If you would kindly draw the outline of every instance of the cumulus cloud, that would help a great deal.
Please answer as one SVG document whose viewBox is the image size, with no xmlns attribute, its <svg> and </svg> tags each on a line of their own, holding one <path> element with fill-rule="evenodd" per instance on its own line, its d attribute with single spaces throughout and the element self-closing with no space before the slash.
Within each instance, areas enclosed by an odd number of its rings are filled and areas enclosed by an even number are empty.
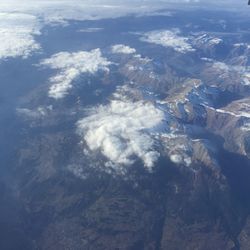
<svg viewBox="0 0 250 250">
<path fill-rule="evenodd" d="M 88 52 L 82 51 L 73 53 L 65 52 L 61 52 L 54 55 L 51 58 L 45 59 L 40 63 L 40 65 L 49 67 L 55 69 L 59 71 L 56 75 L 50 78 L 52 85 L 49 90 L 49 96 L 53 98 L 58 99 L 65 97 L 68 93 L 68 92 L 73 86 L 73 81 L 77 79 L 81 74 L 87 73 L 94 74 L 100 70 L 105 71 L 109 70 L 108 66 L 112 63 L 102 56 L 102 54 L 99 48 Z"/>
<path fill-rule="evenodd" d="M 29 14 L 9 13 L 0 13 L 0 59 L 5 59 L 9 57 L 19 57 L 17 56 L 25 57 L 29 56 L 33 51 L 40 49 L 40 45 L 34 40 L 34 35 L 40 35 L 40 26 L 35 16 Z"/>
<path fill-rule="evenodd" d="M 160 154 L 155 149 L 154 140 L 152 136 L 154 129 L 161 124 L 164 118 L 164 112 L 160 110 L 150 103 L 124 101 L 118 100 L 112 100 L 110 104 L 104 106 L 102 105 L 91 110 L 88 116 L 77 122 L 78 132 L 92 152 L 98 150 L 115 166 L 124 166 L 133 164 L 135 156 L 142 160 L 146 168 L 150 170 L 152 169 Z"/>
<path fill-rule="evenodd" d="M 122 44 L 118 44 L 113 46 L 112 47 L 112 53 L 123 54 L 131 54 L 136 53 L 136 49 L 130 47 Z"/>
<path fill-rule="evenodd" d="M 194 51 L 194 49 L 190 43 L 189 44 L 188 38 L 180 36 L 180 31 L 176 29 L 177 30 L 166 30 L 152 31 L 144 34 L 144 36 L 140 39 L 145 42 L 157 44 L 165 47 L 169 47 L 174 49 L 176 51 L 183 53 Z"/>
</svg>

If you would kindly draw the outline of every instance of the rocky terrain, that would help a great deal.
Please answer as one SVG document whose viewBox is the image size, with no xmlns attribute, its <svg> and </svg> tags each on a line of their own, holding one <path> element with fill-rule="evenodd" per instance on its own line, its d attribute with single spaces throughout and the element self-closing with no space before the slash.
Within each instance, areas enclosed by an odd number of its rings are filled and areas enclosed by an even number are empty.
<svg viewBox="0 0 250 250">
<path fill-rule="evenodd" d="M 0 208 L 0 232 L 7 236 L 0 240 L 0 248 L 8 250 L 36 249 L 57 250 L 67 249 L 78 250 L 194 250 L 212 250 L 216 249 L 245 250 L 250 249 L 250 181 L 250 121 L 249 46 L 243 36 L 238 39 L 223 31 L 225 23 L 221 22 L 220 31 L 204 31 L 205 27 L 186 32 L 170 28 L 160 33 L 160 38 L 153 32 L 127 32 L 128 41 L 136 39 L 134 47 L 116 46 L 112 43 L 102 48 L 102 55 L 98 50 L 83 53 L 83 63 L 77 55 L 63 52 L 37 62 L 33 70 L 48 71 L 49 77 L 41 84 L 19 97 L 15 111 L 15 129 L 19 131 L 18 137 L 14 134 L 8 138 L 16 143 L 9 159 L 6 177 L 0 181 L 0 201 L 5 205 Z M 140 28 L 140 22 L 150 23 L 152 18 L 133 17 Z M 129 29 L 129 17 L 118 21 Z M 90 63 L 85 65 L 85 60 L 94 58 L 99 64 Z M 58 95 L 51 95 L 51 91 L 59 88 L 63 86 Z M 70 62 L 62 63 L 60 56 Z M 15 238 L 18 244 L 12 243 L 11 238 Z M 13 218 L 6 222 L 6 216 Z M 227 15 L 229 21 L 232 14 Z"/>
</svg>

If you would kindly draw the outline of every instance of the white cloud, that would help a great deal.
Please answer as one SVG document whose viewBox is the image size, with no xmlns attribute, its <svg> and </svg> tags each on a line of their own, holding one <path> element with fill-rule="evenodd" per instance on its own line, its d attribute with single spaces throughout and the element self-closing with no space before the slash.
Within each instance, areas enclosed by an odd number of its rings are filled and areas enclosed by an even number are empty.
<svg viewBox="0 0 250 250">
<path fill-rule="evenodd" d="M 47 24 L 51 25 L 56 23 L 65 25 L 70 20 L 96 20 L 108 18 L 115 18 L 128 15 L 129 14 L 135 14 L 140 16 L 154 13 L 157 15 L 161 9 L 168 9 L 170 2 L 171 4 L 186 3 L 199 2 L 196 0 L 155 0 L 157 1 L 148 0 L 80 0 L 12 0 L 7 1 L 0 1 L 0 12 L 2 15 L 0 18 L 0 42 L 1 46 L 0 51 L 0 59 L 4 58 L 20 56 L 27 57 L 34 51 L 40 48 L 38 43 L 35 40 L 34 36 L 39 34 L 40 28 Z M 216 1 L 216 3 L 220 2 L 223 3 L 223 8 L 225 8 L 224 1 Z M 227 6 L 232 6 L 232 0 L 229 5 Z M 237 4 L 245 6 L 242 0 L 242 4 Z M 204 3 L 205 0 L 200 1 Z"/>
<path fill-rule="evenodd" d="M 113 46 L 112 47 L 112 53 L 123 54 L 131 54 L 136 53 L 136 49 L 130 47 L 122 44 L 118 44 Z"/>
<path fill-rule="evenodd" d="M 177 154 L 174 154 L 170 156 L 171 161 L 176 164 L 181 164 L 183 161 L 183 157 L 182 156 Z"/>
<path fill-rule="evenodd" d="M 140 39 L 143 41 L 160 45 L 166 47 L 170 47 L 179 52 L 184 53 L 192 51 L 194 51 L 194 49 L 188 41 L 189 39 L 185 37 L 179 36 L 179 30 L 160 30 L 158 31 L 152 31 L 144 34 L 144 36 Z"/>
<path fill-rule="evenodd" d="M 42 116 L 46 116 L 47 112 L 52 110 L 52 106 L 45 107 L 41 107 L 41 106 L 33 110 L 26 108 L 17 108 L 17 110 L 18 114 L 23 115 L 28 118 L 35 118 L 33 119 L 44 117 Z"/>
<path fill-rule="evenodd" d="M 73 81 L 77 79 L 80 75 L 84 73 L 88 73 L 93 74 L 101 70 L 108 71 L 108 66 L 112 63 L 102 56 L 100 49 L 96 49 L 89 52 L 83 51 L 73 53 L 65 52 L 61 52 L 52 56 L 52 57 L 44 60 L 39 64 L 45 66 L 55 69 L 59 70 L 58 74 L 50 79 L 52 85 L 49 90 L 49 96 L 53 98 L 58 99 L 65 97 L 68 93 L 68 92 L 72 87 Z"/>
<path fill-rule="evenodd" d="M 57 22 L 61 23 L 67 20 L 95 20 L 107 18 L 114 18 L 123 16 L 134 13 L 135 14 L 151 13 L 165 7 L 164 2 L 158 0 L 153 2 L 152 1 L 130 0 L 61 0 L 35 0 L 37 1 L 29 0 L 11 0 L 7 1 L 0 1 L 0 11 L 9 12 L 17 12 L 28 13 L 44 19 L 46 23 Z"/>
<path fill-rule="evenodd" d="M 99 27 L 93 28 L 94 27 L 90 28 L 87 28 L 78 30 L 78 32 L 85 33 L 91 33 L 98 32 L 103 30 L 103 28 L 97 28 Z"/>
<path fill-rule="evenodd" d="M 214 61 L 212 67 L 220 74 L 220 78 L 230 78 L 232 74 L 236 74 L 238 75 L 240 79 L 242 84 L 245 85 L 249 86 L 250 84 L 250 67 L 248 66 L 234 65 L 230 65 L 223 62 Z"/>
<path fill-rule="evenodd" d="M 79 178 L 84 180 L 87 179 L 87 176 L 82 167 L 82 166 L 75 164 L 71 164 L 68 166 L 68 170 L 73 174 Z"/>
<path fill-rule="evenodd" d="M 19 57 L 17 56 L 25 57 L 29 56 L 33 51 L 40 49 L 40 45 L 34 40 L 34 35 L 39 35 L 40 26 L 35 16 L 27 14 L 9 13 L 0 13 L 0 59 L 5 59 L 9 57 Z"/>
<path fill-rule="evenodd" d="M 154 140 L 151 133 L 160 125 L 164 118 L 164 113 L 160 110 L 150 103 L 138 102 L 133 103 L 129 101 L 112 100 L 109 105 L 96 107 L 92 109 L 87 117 L 78 122 L 78 133 L 81 135 L 91 151 L 100 150 L 103 155 L 112 163 L 110 164 L 118 167 L 133 164 L 134 160 L 133 157 L 135 156 L 141 159 L 146 167 L 150 170 L 152 169 L 160 154 L 154 149 Z"/>
<path fill-rule="evenodd" d="M 38 0 L 34 1 L 28 0 L 11 0 L 7 1 L 0 1 L 0 59 L 3 59 L 11 57 L 26 57 L 36 50 L 40 49 L 40 45 L 35 41 L 35 36 L 40 34 L 40 30 L 44 25 L 65 24 L 69 20 L 96 20 L 106 18 L 114 18 L 126 15 L 129 13 L 143 13 L 148 11 L 148 4 L 142 5 L 141 1 L 126 1 L 126 4 L 122 1 L 103 1 L 75 0 L 71 1 L 67 0 Z M 160 6 L 153 8 L 157 10 Z"/>
</svg>

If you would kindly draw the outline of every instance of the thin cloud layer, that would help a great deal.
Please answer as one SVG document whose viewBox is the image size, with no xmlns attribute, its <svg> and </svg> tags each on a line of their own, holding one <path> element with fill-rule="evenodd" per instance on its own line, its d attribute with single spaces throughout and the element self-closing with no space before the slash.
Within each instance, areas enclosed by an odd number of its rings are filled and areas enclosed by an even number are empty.
<svg viewBox="0 0 250 250">
<path fill-rule="evenodd" d="M 178 4 L 174 6 L 183 8 L 182 4 L 186 3 L 186 6 L 194 4 L 199 6 L 198 2 L 201 2 L 203 7 L 209 4 L 203 0 L 200 1 L 196 0 L 154 0 L 156 1 L 148 0 L 91 0 L 38 0 L 34 1 L 30 0 L 9 0 L 9 1 L 0 1 L 0 41 L 1 45 L 0 52 L 0 59 L 21 56 L 26 57 L 40 48 L 39 44 L 35 41 L 35 35 L 39 35 L 39 30 L 46 25 L 65 24 L 70 20 L 77 20 L 81 21 L 86 20 L 98 20 L 108 18 L 115 18 L 128 15 L 129 14 L 135 14 L 141 16 L 154 13 L 157 14 L 159 10 L 166 9 L 172 4 Z M 235 6 L 235 2 L 240 6 L 245 6 L 245 2 L 236 1 L 231 0 L 225 6 L 225 1 L 213 1 L 209 3 L 211 5 L 215 4 L 220 4 L 224 7 L 222 8 Z M 179 40 L 178 41 L 181 47 L 185 44 L 185 39 Z M 163 42 L 166 46 L 166 42 L 160 41 L 158 36 L 158 44 Z M 172 37 L 172 43 L 176 38 Z M 172 36 L 174 35 L 169 33 L 168 36 Z"/>
<path fill-rule="evenodd" d="M 25 58 L 29 56 L 32 52 L 40 49 L 40 45 L 34 40 L 34 35 L 40 35 L 40 26 L 35 16 L 29 14 L 7 13 L 0 13 L 0 59 L 5 59 L 9 57 L 16 57 L 20 56 Z"/>
<path fill-rule="evenodd" d="M 112 47 L 112 53 L 119 54 L 132 54 L 136 53 L 136 49 L 130 47 L 122 44 L 118 44 L 113 46 Z"/>
<path fill-rule="evenodd" d="M 70 20 L 77 20 L 81 21 L 86 20 L 97 20 L 107 18 L 114 18 L 124 16 L 130 13 L 143 13 L 148 11 L 148 6 L 141 3 L 141 1 L 128 1 L 125 3 L 121 1 L 86 1 L 75 0 L 71 1 L 67 0 L 38 0 L 34 1 L 28 0 L 12 0 L 8 1 L 0 1 L 0 60 L 11 57 L 28 57 L 33 52 L 40 49 L 40 45 L 35 41 L 35 36 L 40 34 L 40 29 L 46 25 L 65 24 Z M 158 4 L 154 9 L 159 9 Z"/>
<path fill-rule="evenodd" d="M 147 169 L 152 170 L 153 167 L 159 156 L 159 154 L 154 148 L 154 140 L 151 134 L 154 130 L 164 119 L 164 112 L 160 110 L 150 103 L 137 102 L 133 103 L 128 101 L 113 100 L 109 105 L 96 107 L 92 109 L 87 117 L 79 121 L 77 125 L 79 133 L 91 151 L 95 151 L 99 150 L 108 160 L 111 165 L 118 166 L 122 165 L 124 166 L 134 164 L 134 157 L 141 159 Z"/>
<path fill-rule="evenodd" d="M 45 21 L 45 23 L 52 23 L 56 22 L 60 23 L 69 20 L 95 20 L 107 18 L 114 18 L 124 16 L 128 14 L 136 14 L 151 13 L 160 9 L 164 7 L 166 2 L 157 0 L 156 1 L 128 0 L 123 1 L 119 0 L 49 0 L 38 0 L 34 1 L 30 0 L 9 0 L 11 1 L 0 2 L 0 12 L 9 12 L 25 13 L 34 15 Z"/>
<path fill-rule="evenodd" d="M 101 70 L 102 71 L 109 71 L 108 67 L 111 63 L 106 58 L 102 57 L 102 53 L 101 53 L 100 49 L 96 49 L 89 52 L 83 51 L 73 53 L 65 52 L 61 52 L 52 56 L 52 57 L 44 60 L 39 64 L 54 69 L 59 70 L 58 74 L 49 79 L 53 86 L 50 87 L 48 95 L 55 99 L 59 99 L 65 97 L 68 93 L 71 88 L 73 83 L 80 75 L 85 73 L 94 74 Z"/>
<path fill-rule="evenodd" d="M 141 39 L 142 41 L 159 45 L 172 48 L 176 51 L 183 53 L 191 52 L 195 50 L 194 49 L 190 43 L 188 41 L 189 39 L 185 37 L 180 36 L 179 34 L 179 30 L 167 30 L 161 31 L 152 31 L 144 34 L 144 35 Z"/>
</svg>

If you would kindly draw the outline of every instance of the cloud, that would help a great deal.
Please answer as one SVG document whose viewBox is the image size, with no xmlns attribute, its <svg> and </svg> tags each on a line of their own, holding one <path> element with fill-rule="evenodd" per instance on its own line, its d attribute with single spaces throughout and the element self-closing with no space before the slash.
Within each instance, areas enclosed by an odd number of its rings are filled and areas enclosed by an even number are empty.
<svg viewBox="0 0 250 250">
<path fill-rule="evenodd" d="M 34 40 L 34 35 L 40 35 L 40 26 L 35 16 L 29 14 L 7 13 L 0 13 L 0 59 L 5 59 L 9 57 L 16 57 L 20 56 L 25 58 L 29 56 L 32 52 L 40 49 L 40 45 Z"/>
<path fill-rule="evenodd" d="M 105 71 L 109 70 L 108 66 L 111 64 L 106 58 L 102 57 L 102 53 L 101 53 L 100 49 L 95 49 L 89 52 L 83 51 L 73 53 L 65 52 L 61 52 L 52 56 L 51 58 L 45 59 L 39 64 L 54 69 L 59 70 L 58 74 L 49 79 L 52 84 L 49 90 L 49 96 L 53 98 L 58 99 L 62 98 L 66 96 L 73 85 L 73 81 L 77 79 L 81 75 L 85 73 L 94 74 L 100 70 Z"/>
<path fill-rule="evenodd" d="M 159 10 L 167 9 L 170 5 L 175 4 L 174 6 L 183 8 L 183 4 L 186 3 L 186 6 L 199 1 L 195 0 L 154 0 L 96 0 L 48 0 L 11 0 L 7 1 L 0 1 L 0 42 L 1 46 L 0 51 L 0 59 L 19 56 L 26 57 L 41 47 L 35 40 L 35 36 L 39 34 L 39 30 L 46 25 L 65 24 L 70 20 L 76 20 L 80 21 L 89 20 L 97 20 L 111 18 L 116 18 L 130 14 L 133 14 L 141 16 L 154 13 L 159 15 Z M 212 1 L 213 4 L 221 3 L 224 9 L 228 6 L 233 7 L 236 1 L 231 0 L 225 5 L 224 1 Z M 195 5 L 204 7 L 205 0 L 201 0 L 201 5 L 197 4 Z M 237 3 L 237 5 L 245 7 L 245 2 Z M 180 43 L 184 44 L 186 39 L 182 40 Z M 174 9 L 173 5 L 171 9 Z"/>
<path fill-rule="evenodd" d="M 19 12 L 26 13 L 34 15 L 43 19 L 48 23 L 55 22 L 62 22 L 66 20 L 95 20 L 107 18 L 114 18 L 124 16 L 128 14 L 140 14 L 155 11 L 164 8 L 164 2 L 156 0 L 156 1 L 128 0 L 123 1 L 119 0 L 51 0 L 35 0 L 37 1 L 29 0 L 11 0 L 7 2 L 5 1 L 0 2 L 0 11 L 9 12 Z"/>
<path fill-rule="evenodd" d="M 177 30 L 166 30 L 152 31 L 144 34 L 144 36 L 140 39 L 145 42 L 157 44 L 165 47 L 169 47 L 174 49 L 176 51 L 183 53 L 190 52 L 194 51 L 194 49 L 188 41 L 189 39 L 185 37 L 179 36 L 180 31 L 176 29 Z"/>
<path fill-rule="evenodd" d="M 180 164 L 183 162 L 182 156 L 180 155 L 174 154 L 170 156 L 170 158 L 173 163 Z"/>
<path fill-rule="evenodd" d="M 249 86 L 250 84 L 250 67 L 248 66 L 234 65 L 230 65 L 223 62 L 214 61 L 212 65 L 212 68 L 220 74 L 220 78 L 232 78 L 236 73 L 237 75 L 241 81 L 241 84 Z M 244 45 L 244 47 L 247 47 L 247 45 Z"/>
<path fill-rule="evenodd" d="M 40 31 L 45 25 L 64 24 L 69 20 L 97 20 L 107 18 L 114 18 L 123 16 L 129 13 L 145 13 L 148 9 L 147 5 L 142 5 L 141 1 L 135 2 L 128 1 L 129 4 L 119 1 L 93 1 L 83 0 L 85 1 L 75 0 L 71 1 L 67 0 L 38 0 L 34 1 L 28 0 L 11 0 L 9 1 L 0 1 L 0 60 L 12 57 L 28 57 L 31 53 L 40 49 L 40 45 L 36 42 L 35 37 L 36 35 L 40 35 Z M 135 8 L 136 5 L 139 8 Z"/>
<path fill-rule="evenodd" d="M 84 180 L 86 179 L 88 175 L 85 173 L 82 167 L 82 166 L 75 164 L 71 164 L 67 167 L 70 172 L 79 178 Z"/>
<path fill-rule="evenodd" d="M 154 129 L 161 124 L 164 119 L 164 112 L 160 110 L 150 103 L 125 101 L 117 100 L 112 100 L 109 104 L 104 106 L 102 105 L 92 109 L 88 115 L 77 123 L 78 132 L 85 142 L 91 151 L 95 151 L 99 150 L 108 160 L 113 166 L 125 166 L 133 164 L 135 156 L 141 159 L 147 169 L 152 170 L 153 167 L 159 156 L 159 154 L 155 149 L 155 142 L 152 136 Z"/>
<path fill-rule="evenodd" d="M 112 47 L 112 53 L 123 54 L 131 54 L 136 53 L 136 49 L 130 47 L 122 44 L 118 44 L 113 46 Z"/>
<path fill-rule="evenodd" d="M 40 119 L 47 116 L 53 109 L 53 107 L 52 106 L 48 106 L 44 107 L 43 106 L 39 106 L 39 107 L 34 109 L 22 108 L 17 108 L 16 110 L 18 114 L 27 119 L 33 119 L 31 120 Z"/>
<path fill-rule="evenodd" d="M 78 30 L 78 32 L 85 33 L 91 33 L 98 32 L 103 30 L 103 28 L 99 28 L 98 27 L 94 28 L 87 28 Z"/>
</svg>

